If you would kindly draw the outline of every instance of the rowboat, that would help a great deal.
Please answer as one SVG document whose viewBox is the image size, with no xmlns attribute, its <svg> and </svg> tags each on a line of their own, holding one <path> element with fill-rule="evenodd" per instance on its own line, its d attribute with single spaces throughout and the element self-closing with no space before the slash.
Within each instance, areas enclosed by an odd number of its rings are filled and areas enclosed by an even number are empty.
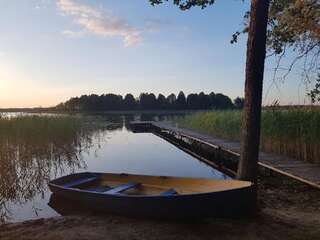
<svg viewBox="0 0 320 240">
<path fill-rule="evenodd" d="M 234 217 L 246 215 L 250 213 L 254 205 L 254 188 L 252 182 L 233 180 L 224 180 L 172 177 L 166 176 L 155 176 L 124 174 L 84 172 L 69 175 L 53 180 L 49 182 L 49 187 L 53 194 L 91 209 L 117 214 L 129 216 L 160 218 L 192 218 L 215 217 Z"/>
</svg>

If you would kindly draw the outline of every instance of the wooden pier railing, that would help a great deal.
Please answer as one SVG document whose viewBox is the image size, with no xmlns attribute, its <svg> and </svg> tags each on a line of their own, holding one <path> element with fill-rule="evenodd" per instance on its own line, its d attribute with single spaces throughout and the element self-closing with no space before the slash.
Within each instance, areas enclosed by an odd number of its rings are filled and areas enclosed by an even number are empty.
<svg viewBox="0 0 320 240">
<path fill-rule="evenodd" d="M 176 146 L 210 165 L 231 176 L 235 176 L 238 160 L 239 160 L 240 144 L 239 142 L 225 140 L 208 135 L 196 132 L 188 129 L 180 128 L 168 122 L 155 122 L 151 121 L 147 122 L 139 121 L 129 123 L 132 130 L 136 132 L 151 132 L 163 138 Z M 320 166 L 316 164 L 307 163 L 303 161 L 276 154 L 260 152 L 259 157 L 259 164 L 261 168 L 280 174 L 320 189 Z"/>
</svg>

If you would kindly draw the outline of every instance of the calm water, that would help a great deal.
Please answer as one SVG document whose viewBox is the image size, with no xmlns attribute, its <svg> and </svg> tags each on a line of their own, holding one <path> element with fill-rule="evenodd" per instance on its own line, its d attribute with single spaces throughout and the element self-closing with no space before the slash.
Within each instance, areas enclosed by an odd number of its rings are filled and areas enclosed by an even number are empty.
<svg viewBox="0 0 320 240">
<path fill-rule="evenodd" d="M 228 178 L 224 175 L 201 162 L 160 138 L 150 133 L 134 133 L 127 129 L 123 123 L 123 117 L 113 117 L 113 124 L 106 128 L 96 128 L 78 133 L 55 132 L 50 134 L 40 133 L 33 131 L 27 136 L 11 137 L 2 142 L 0 152 L 0 220 L 6 222 L 19 221 L 60 215 L 56 211 L 48 206 L 49 199 L 51 194 L 47 187 L 48 179 L 57 177 L 74 172 L 88 171 L 141 174 L 195 177 L 216 178 Z"/>
</svg>

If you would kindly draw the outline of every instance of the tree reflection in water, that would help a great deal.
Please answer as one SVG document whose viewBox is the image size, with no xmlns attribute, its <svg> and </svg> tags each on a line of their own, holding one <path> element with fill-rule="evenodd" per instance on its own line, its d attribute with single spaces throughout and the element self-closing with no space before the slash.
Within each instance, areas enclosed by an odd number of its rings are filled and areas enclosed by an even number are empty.
<svg viewBox="0 0 320 240">
<path fill-rule="evenodd" d="M 68 116 L 60 117 L 26 116 L 11 118 L 0 118 L 0 222 L 7 221 L 10 217 L 10 210 L 8 207 L 8 202 L 15 204 L 22 204 L 33 199 L 38 194 L 44 194 L 49 179 L 87 167 L 83 157 L 83 152 L 87 152 L 94 144 L 92 142 L 101 139 L 106 132 L 104 126 L 83 120 L 83 118 L 77 118 Z M 119 129 L 120 125 L 109 125 L 113 128 Z"/>
</svg>

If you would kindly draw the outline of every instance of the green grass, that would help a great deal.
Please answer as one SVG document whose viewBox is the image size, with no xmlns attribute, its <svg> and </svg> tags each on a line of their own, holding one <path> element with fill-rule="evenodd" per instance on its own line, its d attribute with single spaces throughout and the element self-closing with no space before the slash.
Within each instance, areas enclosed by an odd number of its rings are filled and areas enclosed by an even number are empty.
<svg viewBox="0 0 320 240">
<path fill-rule="evenodd" d="M 86 165 L 82 154 L 94 146 L 95 137 L 102 133 L 104 129 L 109 126 L 107 122 L 95 117 L 81 117 L 62 115 L 51 116 L 45 115 L 38 116 L 23 115 L 12 117 L 6 117 L 4 115 L 0 117 L 0 223 L 9 217 L 6 205 L 8 201 L 18 203 L 22 203 L 33 198 L 38 193 L 42 193 L 46 187 L 49 180 L 58 176 L 81 169 L 85 169 Z"/>
<path fill-rule="evenodd" d="M 3 199 L 12 200 L 17 202 L 24 201 L 33 197 L 35 193 L 40 191 L 46 183 L 44 179 L 48 180 L 54 175 L 64 171 L 65 166 L 74 169 L 78 168 L 84 165 L 80 153 L 88 147 L 91 141 L 89 133 L 84 126 L 84 122 L 80 119 L 74 117 L 62 116 L 58 117 L 46 116 L 19 116 L 11 118 L 5 117 L 0 117 L 0 124 L 0 195 Z M 1 210 L 0 212 L 0 222 L 1 220 Z M 0 211 L 1 209 L 1 200 L 0 202 Z"/>
<path fill-rule="evenodd" d="M 184 118 L 180 118 L 178 121 L 179 125 L 202 132 L 224 138 L 229 139 L 239 139 L 239 136 L 241 124 L 241 117 L 242 113 L 239 111 L 211 111 L 209 112 L 202 112 L 193 114 L 188 116 Z"/>
<path fill-rule="evenodd" d="M 0 118 L 0 134 L 3 138 L 5 136 L 11 138 L 19 137 L 33 139 L 37 138 L 37 137 L 42 139 L 47 138 L 59 138 L 73 134 L 79 130 L 83 126 L 82 122 L 78 119 L 73 117 L 65 116 L 56 117 L 48 116 L 18 116 L 10 118 L 4 117 Z"/>
<path fill-rule="evenodd" d="M 287 109 L 271 109 L 263 110 L 261 122 L 261 149 L 268 152 L 272 152 L 286 155 L 295 158 L 311 162 L 320 162 L 320 110 L 315 108 L 289 108 Z M 240 140 L 240 136 L 242 121 L 242 111 L 209 111 L 211 112 L 198 113 L 186 117 L 186 118 L 178 120 L 180 126 L 188 128 L 227 139 L 234 140 Z"/>
</svg>

